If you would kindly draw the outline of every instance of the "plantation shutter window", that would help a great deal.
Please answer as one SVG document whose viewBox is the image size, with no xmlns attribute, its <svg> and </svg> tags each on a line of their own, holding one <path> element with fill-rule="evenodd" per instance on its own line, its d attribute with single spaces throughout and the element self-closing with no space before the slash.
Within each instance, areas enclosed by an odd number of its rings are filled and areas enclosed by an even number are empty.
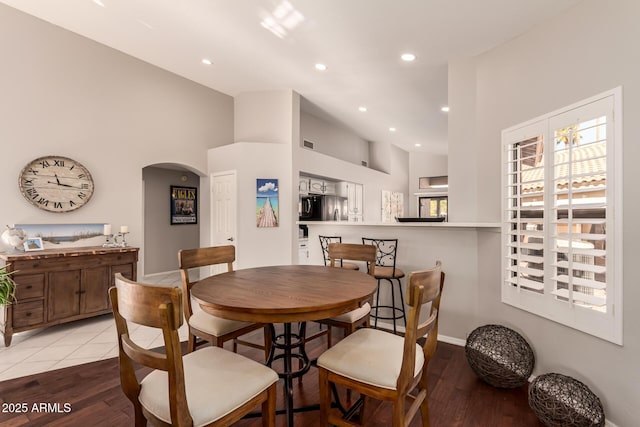
<svg viewBox="0 0 640 427">
<path fill-rule="evenodd" d="M 621 208 L 621 168 L 621 125 L 614 119 L 621 117 L 621 90 L 617 89 L 503 131 L 503 272 L 502 301 L 520 308 L 610 341 L 622 344 Z"/>
</svg>

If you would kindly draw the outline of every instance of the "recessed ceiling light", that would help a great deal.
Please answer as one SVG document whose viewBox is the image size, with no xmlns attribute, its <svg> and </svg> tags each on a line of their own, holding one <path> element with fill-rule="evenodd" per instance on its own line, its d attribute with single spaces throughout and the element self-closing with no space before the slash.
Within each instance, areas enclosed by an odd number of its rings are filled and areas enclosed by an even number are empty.
<svg viewBox="0 0 640 427">
<path fill-rule="evenodd" d="M 367 111 L 367 107 L 361 106 L 357 109 L 361 112 L 365 112 Z"/>
<path fill-rule="evenodd" d="M 212 61 L 206 58 L 203 58 L 201 62 L 206 65 L 212 65 Z"/>
<path fill-rule="evenodd" d="M 105 4 L 100 0 L 93 0 L 94 3 L 99 6 L 104 8 L 105 6 Z"/>
<path fill-rule="evenodd" d="M 401 55 L 401 59 L 408 62 L 414 61 L 416 58 L 416 56 L 414 54 L 410 53 L 405 53 Z"/>
<path fill-rule="evenodd" d="M 414 146 L 417 147 L 421 147 L 421 144 L 419 143 L 415 143 Z"/>
<path fill-rule="evenodd" d="M 397 130 L 395 127 L 389 127 L 389 131 L 394 132 Z"/>
<path fill-rule="evenodd" d="M 316 65 L 315 63 L 315 69 L 319 71 L 323 71 L 327 70 L 327 66 L 326 65 L 321 63 L 317 63 Z"/>
<path fill-rule="evenodd" d="M 441 109 L 442 112 L 449 112 L 450 110 L 448 106 L 443 106 Z"/>
</svg>

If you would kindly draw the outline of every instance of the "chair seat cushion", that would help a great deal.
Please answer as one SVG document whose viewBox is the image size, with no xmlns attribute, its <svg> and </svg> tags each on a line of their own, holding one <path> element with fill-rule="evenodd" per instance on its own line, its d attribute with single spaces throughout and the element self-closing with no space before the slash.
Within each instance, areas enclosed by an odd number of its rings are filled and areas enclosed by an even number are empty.
<svg viewBox="0 0 640 427">
<path fill-rule="evenodd" d="M 371 307 L 369 303 L 365 303 L 363 306 L 356 309 L 331 318 L 331 320 L 348 323 L 352 323 L 364 317 L 371 311 Z"/>
<path fill-rule="evenodd" d="M 183 356 L 186 396 L 189 409 L 195 427 L 206 425 L 228 414 L 262 392 L 279 379 L 278 375 L 272 369 L 238 354 L 216 347 L 206 347 Z M 139 401 L 145 409 L 167 423 L 171 424 L 168 396 L 168 377 L 165 371 L 154 370 L 142 380 Z"/>
<path fill-rule="evenodd" d="M 405 273 L 397 267 L 395 269 L 395 273 L 393 267 L 375 266 L 374 271 L 374 277 L 384 279 L 390 278 L 388 279 L 395 278 L 401 278 L 405 276 Z"/>
<path fill-rule="evenodd" d="M 322 354 L 317 360 L 318 366 L 345 377 L 367 384 L 382 388 L 395 390 L 398 377 L 400 373 L 404 346 L 404 338 L 384 331 L 368 328 L 364 328 L 352 333 Z M 424 364 L 424 355 L 421 347 L 416 343 L 415 377 L 419 374 Z"/>
<path fill-rule="evenodd" d="M 250 325 L 252 323 L 225 319 L 209 314 L 201 310 L 196 310 L 190 318 L 188 323 L 191 326 L 199 330 L 216 336 L 220 336 L 240 329 Z"/>
</svg>

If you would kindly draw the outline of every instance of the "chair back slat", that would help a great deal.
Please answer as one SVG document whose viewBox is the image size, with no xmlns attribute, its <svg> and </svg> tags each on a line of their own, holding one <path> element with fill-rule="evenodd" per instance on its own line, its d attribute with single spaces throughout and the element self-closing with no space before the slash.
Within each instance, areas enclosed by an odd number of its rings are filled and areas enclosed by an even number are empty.
<svg viewBox="0 0 640 427">
<path fill-rule="evenodd" d="M 233 263 L 236 259 L 235 246 L 230 245 L 180 250 L 178 253 L 178 259 L 182 282 L 183 301 L 185 318 L 189 320 L 193 314 L 193 310 L 191 298 L 191 288 L 198 280 L 191 280 L 190 271 L 191 269 L 222 264 L 227 264 L 227 271 L 233 271 Z"/>
<path fill-rule="evenodd" d="M 429 334 L 423 349 L 425 360 L 425 367 L 434 350 L 437 337 L 437 327 L 441 292 L 444 281 L 444 274 L 441 270 L 441 262 L 437 261 L 435 268 L 410 273 L 408 280 L 407 293 L 407 303 L 409 307 L 405 334 L 403 360 L 400 374 L 397 383 L 398 390 L 408 390 L 414 382 L 414 374 L 416 355 L 416 341 L 427 333 Z M 424 322 L 420 322 L 420 315 L 422 307 L 431 302 L 430 316 Z M 427 375 L 424 368 L 421 376 Z"/>
<path fill-rule="evenodd" d="M 122 335 L 122 347 L 125 354 L 132 360 L 142 365 L 155 369 L 166 371 L 169 369 L 166 355 L 142 348 L 130 339 L 128 335 Z"/>
<path fill-rule="evenodd" d="M 158 310 L 161 304 L 170 304 L 174 307 L 173 314 L 173 323 L 176 329 L 182 325 L 183 319 L 181 300 L 181 289 L 174 287 L 169 287 L 145 285 L 129 280 L 119 273 L 115 275 L 115 287 L 117 290 L 117 305 L 119 314 L 127 321 L 150 327 L 158 328 L 162 328 L 163 321 L 161 313 Z"/>
<path fill-rule="evenodd" d="M 178 256 L 180 269 L 189 269 L 213 265 L 226 263 L 229 271 L 233 271 L 233 266 L 232 264 L 235 260 L 235 246 L 231 245 L 227 245 L 223 246 L 217 246 L 211 247 L 180 250 Z"/>
<path fill-rule="evenodd" d="M 376 256 L 376 250 L 374 246 L 370 245 L 345 243 L 330 243 L 328 246 L 328 250 L 330 261 L 330 266 L 335 267 L 336 261 L 348 260 L 351 261 L 362 261 L 367 263 L 367 273 L 373 276 L 374 272 Z"/>
</svg>

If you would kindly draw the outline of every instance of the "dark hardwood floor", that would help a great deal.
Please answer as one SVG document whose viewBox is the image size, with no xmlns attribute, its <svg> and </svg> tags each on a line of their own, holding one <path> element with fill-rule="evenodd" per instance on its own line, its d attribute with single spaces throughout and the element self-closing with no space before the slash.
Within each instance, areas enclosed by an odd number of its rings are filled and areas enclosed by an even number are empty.
<svg viewBox="0 0 640 427">
<path fill-rule="evenodd" d="M 0 426 L 54 427 L 59 426 L 133 426 L 131 404 L 121 391 L 117 359 L 110 359 L 7 381 L 0 383 Z M 431 426 L 436 427 L 466 427 L 471 426 L 488 427 L 527 426 L 538 427 L 542 426 L 528 405 L 526 386 L 516 390 L 505 390 L 492 387 L 477 379 L 466 362 L 464 348 L 440 342 L 429 368 L 429 397 Z M 317 371 L 313 367 L 301 382 L 295 381 L 295 406 L 316 404 L 318 400 Z M 389 405 L 367 400 L 366 406 L 365 425 L 373 427 L 390 427 L 390 409 Z M 318 411 L 296 413 L 295 426 L 319 427 Z M 308 356 L 317 357 L 326 347 L 326 336 L 311 342 L 307 345 Z M 238 352 L 260 361 L 264 353 L 241 345 Z M 237 427 L 257 427 L 261 425 L 260 417 L 239 421 Z M 15 404 L 26 404 L 26 413 L 16 412 Z M 410 426 L 422 426 L 419 414 Z M 284 416 L 277 416 L 277 426 L 284 426 Z M 141 367 L 138 374 L 145 375 L 148 371 Z M 261 338 L 257 335 L 252 338 L 258 342 Z"/>
</svg>

